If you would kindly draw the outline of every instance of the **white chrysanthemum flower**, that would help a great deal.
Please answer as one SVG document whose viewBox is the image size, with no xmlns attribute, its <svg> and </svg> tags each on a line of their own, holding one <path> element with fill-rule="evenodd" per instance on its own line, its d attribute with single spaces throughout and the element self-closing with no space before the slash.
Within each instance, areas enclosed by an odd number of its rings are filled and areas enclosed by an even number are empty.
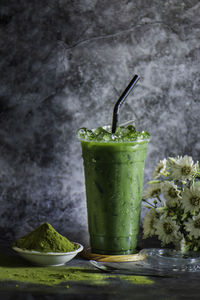
<svg viewBox="0 0 200 300">
<path fill-rule="evenodd" d="M 200 236 L 200 214 L 197 214 L 199 215 L 192 217 L 194 218 L 189 219 L 188 222 L 185 223 L 185 228 L 188 233 L 189 231 L 189 234 L 195 238 L 199 238 Z"/>
<path fill-rule="evenodd" d="M 180 192 L 178 189 L 177 184 L 176 186 L 173 182 L 167 181 L 162 183 L 162 192 L 166 201 L 166 205 L 169 207 L 175 207 L 178 202 L 179 199 L 181 199 Z"/>
<path fill-rule="evenodd" d="M 169 161 L 170 175 L 174 180 L 178 180 L 178 179 L 182 180 L 191 179 L 197 171 L 197 164 L 194 164 L 192 157 L 185 155 L 184 157 L 170 158 Z"/>
<path fill-rule="evenodd" d="M 167 161 L 165 158 L 164 160 L 160 160 L 160 161 L 157 165 L 153 174 L 153 178 L 155 179 L 161 176 L 166 174 Z"/>
<path fill-rule="evenodd" d="M 200 210 L 200 187 L 198 184 L 197 186 L 193 186 L 189 188 L 186 187 L 183 191 L 182 196 L 182 204 L 186 212 L 195 212 Z"/>
<path fill-rule="evenodd" d="M 158 236 L 159 240 L 161 240 L 163 246 L 164 245 L 171 243 L 177 243 L 177 239 L 178 241 L 180 239 L 179 234 L 178 232 L 180 228 L 179 227 L 176 223 L 175 221 L 168 217 L 162 217 L 164 218 L 160 218 L 160 220 L 156 223 L 155 228 L 156 226 L 155 232 Z"/>
<path fill-rule="evenodd" d="M 168 159 L 169 163 L 175 163 L 177 160 L 182 159 L 182 156 L 178 156 L 174 157 L 169 157 Z"/>
<path fill-rule="evenodd" d="M 160 195 L 161 193 L 161 183 L 153 183 L 149 185 L 146 189 L 143 194 L 143 197 L 144 199 L 155 198 L 155 197 Z"/>
<path fill-rule="evenodd" d="M 155 234 L 155 230 L 154 226 L 158 220 L 156 216 L 156 212 L 153 210 L 149 210 L 151 211 L 147 212 L 143 220 L 143 238 L 145 238 L 153 236 Z"/>
</svg>

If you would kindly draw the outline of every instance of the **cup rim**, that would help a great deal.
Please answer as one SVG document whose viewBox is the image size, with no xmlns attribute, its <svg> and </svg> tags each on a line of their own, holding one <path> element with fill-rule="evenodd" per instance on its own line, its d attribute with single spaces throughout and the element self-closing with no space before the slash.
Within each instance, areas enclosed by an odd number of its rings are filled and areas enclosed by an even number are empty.
<svg viewBox="0 0 200 300">
<path fill-rule="evenodd" d="M 148 143 L 150 141 L 150 137 L 148 138 L 143 139 L 141 138 L 135 139 L 137 140 L 124 141 L 108 140 L 110 141 L 101 140 L 103 141 L 94 140 L 90 140 L 83 138 L 81 138 L 77 136 L 77 137 L 80 142 L 84 142 L 100 144 L 129 144 L 138 143 L 136 144 L 146 142 Z M 111 125 L 105 125 L 101 127 L 106 130 L 108 129 L 111 129 Z M 93 131 L 97 128 L 99 127 L 97 127 L 95 128 L 90 129 Z"/>
</svg>

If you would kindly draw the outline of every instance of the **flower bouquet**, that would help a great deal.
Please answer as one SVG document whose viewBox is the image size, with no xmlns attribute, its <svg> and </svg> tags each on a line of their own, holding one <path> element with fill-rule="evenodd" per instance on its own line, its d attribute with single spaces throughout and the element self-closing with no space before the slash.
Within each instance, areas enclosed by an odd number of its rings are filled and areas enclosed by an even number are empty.
<svg viewBox="0 0 200 300">
<path fill-rule="evenodd" d="M 175 248 L 183 253 L 190 251 L 197 251 L 200 247 L 200 171 L 198 162 L 194 163 L 192 157 L 185 155 L 187 156 L 170 157 L 159 162 L 155 169 L 152 181 L 148 182 L 148 186 L 144 192 L 143 196 L 143 200 L 146 204 L 148 211 L 145 216 L 143 222 L 143 237 L 145 238 L 153 236 L 156 236 L 161 242 L 162 247 L 168 244 L 172 244 Z"/>
</svg>

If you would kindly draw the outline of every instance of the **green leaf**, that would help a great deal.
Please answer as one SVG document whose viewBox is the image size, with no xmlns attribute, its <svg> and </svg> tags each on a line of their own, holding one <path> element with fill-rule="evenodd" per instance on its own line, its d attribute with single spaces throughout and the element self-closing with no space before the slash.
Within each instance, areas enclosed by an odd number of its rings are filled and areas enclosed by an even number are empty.
<svg viewBox="0 0 200 300">
<path fill-rule="evenodd" d="M 160 180 L 152 180 L 147 182 L 149 184 L 155 184 L 163 182 Z"/>
</svg>

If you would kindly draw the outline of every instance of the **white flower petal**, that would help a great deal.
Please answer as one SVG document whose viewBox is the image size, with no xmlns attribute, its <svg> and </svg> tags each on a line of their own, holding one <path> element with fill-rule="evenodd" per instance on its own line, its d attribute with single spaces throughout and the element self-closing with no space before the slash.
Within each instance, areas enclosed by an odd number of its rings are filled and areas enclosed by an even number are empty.
<svg viewBox="0 0 200 300">
<path fill-rule="evenodd" d="M 161 240 L 163 245 L 165 245 L 171 243 L 171 242 L 175 244 L 179 238 L 179 233 L 178 235 L 179 227 L 174 220 L 168 217 L 162 217 L 164 218 L 160 218 L 160 219 L 156 224 L 156 234 L 157 234 L 159 239 Z"/>
<path fill-rule="evenodd" d="M 179 199 L 181 199 L 180 195 L 180 191 L 178 189 L 177 185 L 170 181 L 166 181 L 162 183 L 162 191 L 163 195 L 166 200 L 166 205 L 169 207 L 175 207 L 178 203 Z"/>
<path fill-rule="evenodd" d="M 199 238 L 200 236 L 200 214 L 196 215 L 198 216 L 194 216 L 194 217 L 189 219 L 188 222 L 185 223 L 185 227 L 186 231 L 188 231 L 192 237 L 193 236 L 195 238 Z"/>
<path fill-rule="evenodd" d="M 154 172 L 153 177 L 155 179 L 163 175 L 165 175 L 166 171 L 167 161 L 166 159 L 162 160 L 157 164 L 157 165 Z"/>
<path fill-rule="evenodd" d="M 186 212 L 193 212 L 197 211 L 197 213 L 200 209 L 200 187 L 198 186 L 193 186 L 190 188 L 185 188 L 182 195 L 182 204 Z"/>
<path fill-rule="evenodd" d="M 195 174 L 197 171 L 197 164 L 194 164 L 192 157 L 185 155 L 184 157 L 180 157 L 173 159 L 169 159 L 169 163 L 170 175 L 172 179 L 177 180 L 183 180 L 192 179 L 192 178 Z"/>
<path fill-rule="evenodd" d="M 159 196 L 161 193 L 161 183 L 153 183 L 155 184 L 150 184 L 146 189 L 143 194 L 143 198 L 145 199 L 154 198 L 157 196 Z"/>
<path fill-rule="evenodd" d="M 147 212 L 143 220 L 143 237 L 146 238 L 154 235 L 155 234 L 155 230 L 154 226 L 157 221 L 156 214 L 157 213 L 153 210 L 149 210 L 151 211 Z"/>
</svg>

